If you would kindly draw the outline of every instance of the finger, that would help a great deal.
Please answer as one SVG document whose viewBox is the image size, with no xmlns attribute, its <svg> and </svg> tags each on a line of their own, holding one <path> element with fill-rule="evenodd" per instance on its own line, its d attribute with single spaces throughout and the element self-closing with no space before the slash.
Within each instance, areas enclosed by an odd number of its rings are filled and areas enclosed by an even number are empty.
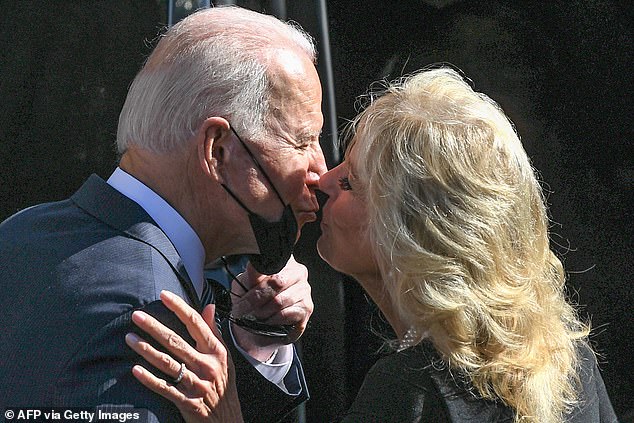
<svg viewBox="0 0 634 423">
<path fill-rule="evenodd" d="M 187 365 L 199 365 L 198 352 L 181 337 L 172 330 L 168 328 L 156 319 L 148 314 L 138 310 L 132 313 L 132 321 L 141 329 L 181 360 L 187 363 Z"/>
<path fill-rule="evenodd" d="M 280 270 L 277 274 L 271 275 L 267 275 L 260 273 L 249 263 L 247 265 L 244 272 L 240 276 L 241 283 L 249 289 L 249 290 L 261 284 L 270 278 L 280 275 L 289 280 L 299 281 L 308 279 L 308 269 L 302 264 L 296 261 L 292 255 L 282 270 Z"/>
<path fill-rule="evenodd" d="M 246 293 L 239 298 L 234 300 L 232 310 L 235 312 L 239 310 L 246 312 L 257 310 L 291 285 L 283 275 L 274 275 L 272 276 L 267 276 L 254 286 Z"/>
<path fill-rule="evenodd" d="M 170 355 L 157 350 L 144 340 L 133 333 L 128 333 L 125 337 L 126 344 L 149 363 L 161 372 L 174 378 L 175 379 L 180 372 L 181 364 L 172 358 Z"/>
<path fill-rule="evenodd" d="M 253 290 L 259 287 L 260 289 L 266 286 L 267 280 L 272 277 L 268 275 L 263 275 L 254 271 L 250 272 L 246 271 L 237 276 L 238 281 L 234 280 L 231 285 L 233 294 L 238 294 L 233 297 L 234 299 L 241 298 L 246 295 Z"/>
<path fill-rule="evenodd" d="M 135 365 L 132 369 L 132 373 L 139 382 L 149 389 L 167 399 L 175 404 L 179 407 L 184 406 L 187 401 L 187 397 L 174 386 L 169 384 L 164 380 L 157 377 L 140 365 Z"/>
<path fill-rule="evenodd" d="M 283 294 L 279 294 L 264 305 L 251 310 L 242 316 L 249 316 L 263 322 L 281 324 L 294 324 L 297 322 L 296 317 L 297 312 L 307 308 L 301 300 L 300 301 Z M 234 315 L 239 316 L 237 311 Z"/>
<path fill-rule="evenodd" d="M 248 262 L 244 272 L 240 276 L 240 281 L 248 290 L 260 283 L 267 275 L 264 275 L 255 270 L 255 269 L 250 262 Z"/>
<path fill-rule="evenodd" d="M 311 312 L 302 304 L 300 304 L 285 308 L 265 319 L 259 319 L 257 320 L 263 323 L 277 325 L 283 325 L 287 326 L 290 325 L 294 326 L 303 325 L 307 322 L 311 314 Z"/>
<path fill-rule="evenodd" d="M 196 342 L 198 347 L 201 352 L 208 352 L 215 351 L 218 347 L 218 342 L 217 337 L 213 335 L 212 328 L 216 323 L 210 325 L 208 321 L 205 321 L 199 313 L 190 306 L 180 297 L 168 291 L 163 290 L 160 295 L 163 302 L 167 308 L 174 312 L 177 316 L 185 325 L 189 333 Z"/>
<path fill-rule="evenodd" d="M 258 283 L 260 281 L 256 280 L 250 281 L 248 274 L 246 271 L 239 274 L 232 280 L 231 285 L 231 292 L 235 294 L 236 297 L 239 297 L 248 292 L 251 286 Z"/>
<path fill-rule="evenodd" d="M 259 304 L 253 304 L 250 302 L 234 306 L 234 314 L 237 316 L 249 314 L 260 320 L 264 320 L 276 318 L 276 323 L 287 324 L 294 324 L 302 320 L 301 316 L 298 318 L 293 316 L 296 310 L 301 312 L 301 314 L 311 314 L 314 307 L 311 298 L 311 289 L 309 283 L 299 283 L 293 285 L 271 297 L 266 302 Z"/>
<path fill-rule="evenodd" d="M 152 391 L 175 404 L 186 421 L 225 421 L 224 417 L 231 415 L 241 416 L 235 408 L 227 409 L 230 404 L 224 404 L 220 402 L 220 398 L 215 392 L 206 394 L 195 394 L 191 397 L 184 393 L 174 386 L 169 384 L 164 380 L 157 377 L 141 366 L 137 365 L 132 368 L 132 373 L 139 382 Z M 228 410 L 218 415 L 224 420 L 217 420 L 210 412 L 219 406 L 219 405 Z M 235 398 L 234 402 L 239 401 Z M 234 421 L 243 421 L 240 419 Z M 233 395 L 237 397 L 237 393 Z"/>
</svg>

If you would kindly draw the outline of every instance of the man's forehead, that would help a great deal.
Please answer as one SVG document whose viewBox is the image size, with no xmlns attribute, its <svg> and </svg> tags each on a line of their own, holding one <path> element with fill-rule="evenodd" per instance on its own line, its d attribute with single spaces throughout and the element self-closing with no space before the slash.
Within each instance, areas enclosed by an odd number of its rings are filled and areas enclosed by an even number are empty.
<svg viewBox="0 0 634 423">
<path fill-rule="evenodd" d="M 272 60 L 269 76 L 271 79 L 270 96 L 267 100 L 269 109 L 269 115 L 268 124 L 273 134 L 280 135 L 290 143 L 303 146 L 313 143 L 319 139 L 323 122 L 323 118 L 321 110 L 322 92 L 318 75 L 313 64 L 305 53 L 296 50 L 282 51 L 276 51 Z"/>
<path fill-rule="evenodd" d="M 318 100 L 321 103 L 322 91 L 320 79 L 314 64 L 306 53 L 297 49 L 272 49 L 267 59 L 268 66 L 267 73 L 269 80 L 271 96 L 268 101 L 276 107 L 284 107 L 289 98 L 293 98 L 298 102 Z"/>
<path fill-rule="evenodd" d="M 296 138 L 308 138 L 320 134 L 323 123 L 323 117 L 320 110 L 315 110 L 310 108 L 298 107 L 289 107 L 284 109 L 276 108 L 270 109 L 266 118 L 266 123 L 271 131 L 293 132 Z"/>
<path fill-rule="evenodd" d="M 267 119 L 267 125 L 271 133 L 277 135 L 292 139 L 293 143 L 305 145 L 318 141 L 321 134 L 323 123 L 323 117 L 320 109 L 305 109 L 301 108 L 295 109 L 291 108 L 287 110 L 277 109 L 273 110 L 269 115 L 269 119 Z"/>
<path fill-rule="evenodd" d="M 263 51 L 264 60 L 269 63 L 269 73 L 273 76 L 279 76 L 284 74 L 289 75 L 300 75 L 304 73 L 307 65 L 315 66 L 310 57 L 305 52 L 298 48 L 271 48 Z"/>
</svg>

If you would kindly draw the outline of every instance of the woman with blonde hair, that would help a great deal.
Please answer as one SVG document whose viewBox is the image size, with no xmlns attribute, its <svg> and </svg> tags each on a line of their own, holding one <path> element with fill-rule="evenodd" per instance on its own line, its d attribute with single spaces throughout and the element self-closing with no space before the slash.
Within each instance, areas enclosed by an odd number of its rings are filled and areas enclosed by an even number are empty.
<svg viewBox="0 0 634 423">
<path fill-rule="evenodd" d="M 344 162 L 321 177 L 320 189 L 330 196 L 325 205 L 318 248 L 321 256 L 334 268 L 355 278 L 375 301 L 394 331 L 393 352 L 379 359 L 368 374 L 354 404 L 341 422 L 527 422 L 544 423 L 617 421 L 587 338 L 589 330 L 566 299 L 563 265 L 549 247 L 549 221 L 541 187 L 514 128 L 499 106 L 484 94 L 477 93 L 453 70 L 442 68 L 422 71 L 390 85 L 380 94 L 370 95 L 370 105 L 353 121 Z M 142 383 L 184 408 L 205 395 L 202 390 L 184 395 L 182 385 L 170 386 L 148 372 L 136 373 Z M 145 330 L 160 341 L 167 342 L 169 330 L 149 319 Z M 166 357 L 142 341 L 132 347 L 146 358 Z M 187 356 L 177 348 L 194 350 L 186 345 L 170 350 L 179 357 Z M 185 303 L 172 301 L 173 309 L 187 310 Z M 192 381 L 204 377 L 191 372 Z"/>
</svg>

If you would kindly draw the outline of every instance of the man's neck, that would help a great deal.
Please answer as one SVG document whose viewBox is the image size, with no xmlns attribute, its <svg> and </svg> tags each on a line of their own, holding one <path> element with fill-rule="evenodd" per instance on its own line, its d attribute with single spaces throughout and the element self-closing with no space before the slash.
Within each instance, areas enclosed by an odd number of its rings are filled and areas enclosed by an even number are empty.
<svg viewBox="0 0 634 423">
<path fill-rule="evenodd" d="M 188 274 L 199 296 L 201 296 L 204 288 L 203 271 L 205 263 L 205 251 L 199 236 L 178 212 L 157 193 L 137 179 L 118 167 L 109 178 L 108 183 L 115 189 L 142 207 L 167 236 L 177 251 Z"/>
<path fill-rule="evenodd" d="M 137 148 L 131 148 L 122 155 L 119 167 L 123 170 L 136 178 L 159 195 L 182 216 L 198 235 L 205 249 L 205 263 L 213 262 L 223 255 L 238 254 L 243 252 L 239 246 L 232 248 L 240 240 L 231 229 L 236 225 L 227 220 L 228 213 L 223 212 L 220 196 L 225 194 L 213 192 L 213 187 L 209 180 L 204 178 L 197 165 L 198 161 L 194 151 L 172 152 L 168 154 L 159 154 Z"/>
<path fill-rule="evenodd" d="M 187 185 L 183 183 L 184 171 L 183 167 L 178 165 L 180 161 L 173 157 L 168 158 L 167 155 L 153 153 L 145 150 L 132 148 L 124 153 L 119 164 L 120 168 L 140 181 L 159 195 L 173 207 L 187 220 L 187 218 L 180 205 L 184 202 L 187 195 Z"/>
</svg>

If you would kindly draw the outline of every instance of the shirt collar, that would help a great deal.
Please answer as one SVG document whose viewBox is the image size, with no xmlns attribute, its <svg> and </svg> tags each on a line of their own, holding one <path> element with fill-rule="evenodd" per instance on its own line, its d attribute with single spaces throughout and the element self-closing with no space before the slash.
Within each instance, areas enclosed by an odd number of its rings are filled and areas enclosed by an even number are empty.
<svg viewBox="0 0 634 423">
<path fill-rule="evenodd" d="M 203 289 L 203 272 L 205 257 L 204 248 L 200 239 L 193 229 L 179 213 L 160 196 L 136 178 L 117 167 L 106 182 L 122 194 L 141 206 L 163 231 L 174 246 L 180 256 L 197 293 L 201 297 Z"/>
</svg>

